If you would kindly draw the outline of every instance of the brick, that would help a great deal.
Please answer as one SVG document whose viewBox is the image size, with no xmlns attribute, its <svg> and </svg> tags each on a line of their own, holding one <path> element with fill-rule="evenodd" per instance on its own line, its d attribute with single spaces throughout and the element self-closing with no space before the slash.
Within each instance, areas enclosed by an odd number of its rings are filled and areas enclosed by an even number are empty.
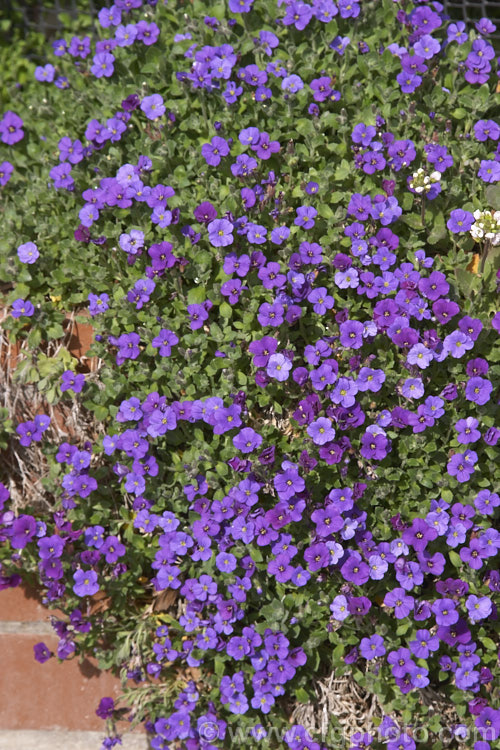
<svg viewBox="0 0 500 750">
<path fill-rule="evenodd" d="M 96 732 L 82 732 L 19 730 L 10 730 L 4 731 L 0 730 L 0 750 L 99 750 L 104 734 Z M 149 746 L 146 736 L 130 735 L 123 735 L 123 744 L 118 746 L 118 750 L 147 750 Z"/>
<path fill-rule="evenodd" d="M 43 620 L 49 622 L 51 615 L 59 617 L 63 617 L 58 610 L 49 610 L 42 605 L 40 595 L 33 589 L 23 586 L 5 589 L 0 592 L 0 621 L 17 621 L 15 622 Z"/>
<path fill-rule="evenodd" d="M 87 659 L 80 666 L 78 658 L 60 663 L 55 657 L 40 665 L 34 658 L 33 646 L 42 639 L 52 651 L 56 650 L 58 640 L 56 635 L 41 637 L 31 634 L 10 634 L 0 634 L 0 652 L 3 656 L 0 674 L 0 727 L 4 730 L 85 730 L 104 731 L 105 723 L 94 714 L 101 698 L 105 696 L 117 698 L 120 692 L 120 681 L 108 673 L 100 672 L 95 662 Z M 11 744 L 10 748 L 21 746 Z"/>
</svg>

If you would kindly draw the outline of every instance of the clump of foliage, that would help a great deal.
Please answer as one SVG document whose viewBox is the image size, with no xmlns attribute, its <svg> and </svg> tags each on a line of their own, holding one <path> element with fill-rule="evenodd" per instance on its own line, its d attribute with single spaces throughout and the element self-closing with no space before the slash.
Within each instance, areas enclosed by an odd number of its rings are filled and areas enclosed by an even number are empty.
<svg viewBox="0 0 500 750">
<path fill-rule="evenodd" d="M 37 383 L 49 411 L 27 420 L 13 414 L 15 432 L 7 437 L 26 449 L 38 441 L 49 466 L 41 481 L 54 512 L 13 512 L 9 502 L 8 465 L 1 490 L 2 587 L 33 580 L 68 618 L 56 623 L 59 659 L 95 654 L 103 667 L 121 672 L 132 721 L 146 723 L 153 748 L 289 747 L 295 750 L 338 747 L 437 748 L 462 744 L 480 750 L 499 746 L 498 574 L 500 315 L 497 302 L 500 231 L 497 59 L 489 37 L 495 26 L 483 18 L 472 28 L 448 20 L 439 2 L 324 0 L 272 4 L 266 0 L 144 4 L 139 0 L 119 0 L 99 13 L 99 39 L 91 38 L 85 16 L 21 77 L 7 80 L 0 123 L 1 267 L 8 316 L 3 328 L 30 351 L 17 368 L 18 383 Z M 334 715 L 327 736 L 313 736 L 289 718 L 298 704 L 314 701 L 314 682 L 332 673 L 350 676 L 379 700 L 386 714 L 369 731 L 340 739 Z M 91 376 L 66 352 L 44 359 L 47 343 L 62 340 L 67 313 L 91 316 L 100 368 Z M 51 431 L 58 405 L 76 399 L 102 428 L 95 441 L 83 431 L 58 442 Z M 106 697 L 97 710 L 113 730 L 103 747 L 119 743 L 113 727 L 122 710 Z M 454 705 L 457 721 L 452 725 L 424 699 L 431 692 Z M 54 655 L 40 643 L 35 654 L 41 662 Z"/>
</svg>

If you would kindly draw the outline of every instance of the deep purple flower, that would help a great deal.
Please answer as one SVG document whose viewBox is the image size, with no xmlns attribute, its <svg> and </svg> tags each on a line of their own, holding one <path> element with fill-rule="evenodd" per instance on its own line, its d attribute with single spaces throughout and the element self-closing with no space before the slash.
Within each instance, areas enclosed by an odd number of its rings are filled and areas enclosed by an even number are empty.
<svg viewBox="0 0 500 750">
<path fill-rule="evenodd" d="M 113 698 L 109 697 L 103 697 L 100 701 L 98 707 L 95 712 L 98 717 L 104 720 L 112 717 L 114 712 L 115 707 Z"/>
<path fill-rule="evenodd" d="M 53 654 L 45 643 L 39 642 L 33 646 L 34 654 L 35 659 L 41 664 L 42 664 L 49 660 L 53 655 Z"/>
</svg>

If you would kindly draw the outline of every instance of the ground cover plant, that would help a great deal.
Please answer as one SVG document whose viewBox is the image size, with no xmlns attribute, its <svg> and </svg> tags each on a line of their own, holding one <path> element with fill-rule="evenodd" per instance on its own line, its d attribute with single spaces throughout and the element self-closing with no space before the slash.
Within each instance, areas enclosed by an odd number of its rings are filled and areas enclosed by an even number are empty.
<svg viewBox="0 0 500 750">
<path fill-rule="evenodd" d="M 120 720 L 146 724 L 153 748 L 283 747 L 298 750 L 342 747 L 405 750 L 462 746 L 482 750 L 499 747 L 500 725 L 498 630 L 500 314 L 498 308 L 500 222 L 497 54 L 489 38 L 495 26 L 485 18 L 469 28 L 449 20 L 438 2 L 320 0 L 311 4 L 240 0 L 212 4 L 121 0 L 101 11 L 96 33 L 84 13 L 32 63 L 2 50 L 10 75 L 2 83 L 4 108 L 0 115 L 1 257 L 6 333 L 25 348 L 14 377 L 20 389 L 35 385 L 45 405 L 31 418 L 15 409 L 3 426 L 2 443 L 29 457 L 39 450 L 45 506 L 32 508 L 3 462 L 1 587 L 27 581 L 42 588 L 46 603 L 67 613 L 53 625 L 60 639 L 56 655 L 41 642 L 34 650 L 38 661 L 93 655 L 124 678 L 124 703 L 104 697 L 97 709 L 110 730 L 103 747 L 120 744 Z M 315 724 L 316 685 L 333 675 L 350 679 L 378 702 L 376 715 L 346 729 L 333 714 Z M 64 347 L 67 313 L 92 323 L 97 370 L 91 372 Z M 86 418 L 62 440 L 58 407 L 74 403 Z"/>
</svg>

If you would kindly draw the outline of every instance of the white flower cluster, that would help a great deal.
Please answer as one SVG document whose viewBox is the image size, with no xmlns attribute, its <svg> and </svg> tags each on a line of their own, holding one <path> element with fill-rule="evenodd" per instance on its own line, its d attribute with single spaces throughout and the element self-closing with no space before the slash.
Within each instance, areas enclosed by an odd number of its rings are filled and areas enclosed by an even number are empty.
<svg viewBox="0 0 500 750">
<path fill-rule="evenodd" d="M 478 242 L 483 239 L 490 240 L 492 245 L 496 246 L 496 245 L 500 244 L 500 211 L 495 211 L 492 215 L 492 212 L 488 210 L 483 211 L 477 210 L 473 213 L 475 221 L 470 230 L 470 233 L 474 240 Z"/>
<path fill-rule="evenodd" d="M 423 168 L 419 168 L 412 176 L 412 180 L 410 182 L 410 188 L 419 194 L 429 191 L 434 183 L 439 182 L 441 178 L 441 173 L 437 171 L 434 171 L 428 176 Z"/>
</svg>

